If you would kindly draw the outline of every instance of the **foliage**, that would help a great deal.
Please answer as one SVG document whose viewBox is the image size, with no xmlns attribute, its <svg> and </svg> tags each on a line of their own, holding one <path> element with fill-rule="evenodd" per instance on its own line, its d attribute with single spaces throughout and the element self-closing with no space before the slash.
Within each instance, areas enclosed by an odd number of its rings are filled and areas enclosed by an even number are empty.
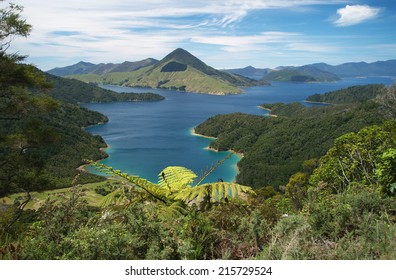
<svg viewBox="0 0 396 280">
<path fill-rule="evenodd" d="M 393 85 L 393 86 L 387 89 L 386 93 L 378 96 L 377 95 L 376 102 L 380 104 L 382 108 L 387 119 L 391 119 L 395 121 L 396 121 L 396 85 Z"/>
<path fill-rule="evenodd" d="M 132 176 L 99 163 L 90 161 L 92 165 L 110 174 L 115 175 L 125 180 L 130 184 L 129 188 L 125 188 L 127 193 L 130 189 L 141 191 L 148 195 L 149 198 L 155 201 L 161 202 L 169 206 L 179 202 L 186 206 L 191 205 L 196 205 L 200 208 L 210 207 L 213 203 L 235 199 L 242 198 L 247 194 L 254 194 L 251 188 L 234 183 L 220 182 L 194 185 L 194 179 L 198 178 L 195 173 L 185 167 L 175 166 L 168 167 L 159 173 L 159 183 L 155 184 L 145 179 L 138 176 Z M 122 191 L 116 190 L 117 193 L 122 194 Z"/>
<path fill-rule="evenodd" d="M 383 187 L 384 192 L 390 195 L 396 195 L 396 148 L 389 148 L 382 154 L 378 163 L 376 167 L 375 174 L 379 182 Z"/>
<path fill-rule="evenodd" d="M 200 134 L 218 138 L 209 145 L 214 149 L 222 151 L 232 149 L 245 155 L 238 164 L 240 172 L 237 177 L 237 182 L 255 188 L 270 185 L 277 187 L 281 185 L 286 185 L 290 176 L 295 173 L 303 171 L 302 167 L 304 161 L 323 156 L 330 148 L 336 138 L 351 131 L 356 132 L 363 127 L 374 124 L 381 124 L 384 119 L 383 113 L 379 105 L 371 101 L 362 103 L 334 106 L 306 107 L 298 103 L 286 104 L 276 104 L 271 107 L 271 114 L 276 114 L 279 118 L 255 116 L 237 113 L 212 117 L 196 127 L 195 131 Z"/>
<path fill-rule="evenodd" d="M 172 259 L 177 257 L 172 247 L 176 246 L 170 235 L 168 230 L 160 226 L 158 219 L 154 213 L 138 205 L 133 205 L 119 213 L 106 211 L 98 215 L 86 208 L 85 204 L 77 203 L 72 209 L 68 207 L 73 199 L 62 205 L 54 206 L 49 202 L 42 214 L 42 220 L 32 226 L 33 237 L 25 243 L 21 258 L 26 259 L 148 259 L 159 259 L 163 258 Z M 43 251 L 43 245 L 48 249 Z M 49 222 L 44 224 L 45 220 Z"/>
<path fill-rule="evenodd" d="M 4 9 L 0 9 L 0 42 L 1 40 L 0 49 L 0 54 L 4 54 L 9 47 L 12 40 L 16 37 L 22 36 L 23 37 L 27 37 L 32 29 L 31 25 L 27 24 L 26 21 L 21 18 L 20 14 L 23 9 L 22 7 L 11 3 L 8 7 Z"/>
<path fill-rule="evenodd" d="M 307 97 L 306 101 L 316 102 L 336 104 L 344 104 L 348 103 L 361 102 L 376 98 L 377 96 L 381 96 L 388 91 L 385 86 L 381 84 L 373 84 L 369 85 L 359 86 L 354 86 L 344 89 L 334 91 L 323 94 L 315 94 Z"/>
<path fill-rule="evenodd" d="M 303 215 L 292 215 L 282 219 L 276 224 L 271 233 L 271 238 L 266 247 L 261 252 L 259 258 L 262 259 L 312 259 L 306 253 L 304 249 L 308 246 L 308 241 L 311 234 L 311 228 L 306 219 Z"/>
<path fill-rule="evenodd" d="M 108 119 L 102 115 L 85 109 L 81 109 L 75 105 L 67 105 L 52 98 L 48 93 L 51 85 L 46 79 L 44 74 L 31 65 L 22 64 L 24 57 L 19 55 L 5 53 L 14 38 L 20 36 L 27 37 L 32 27 L 22 19 L 20 15 L 22 7 L 10 4 L 10 6 L 0 11 L 1 20 L 0 29 L 1 38 L 0 62 L 0 196 L 10 193 L 23 191 L 28 193 L 34 190 L 42 190 L 70 185 L 77 172 L 76 168 L 82 164 L 82 157 L 93 159 L 98 159 L 104 156 L 99 150 L 104 144 L 102 139 L 91 135 L 81 130 L 81 126 L 85 126 Z M 93 176 L 83 175 L 84 181 L 99 180 Z"/>
<path fill-rule="evenodd" d="M 317 185 L 324 182 L 334 193 L 338 192 L 342 192 L 353 183 L 358 183 L 364 185 L 378 185 L 380 179 L 388 185 L 392 184 L 394 178 L 392 172 L 395 158 L 392 155 L 392 150 L 387 150 L 396 148 L 396 124 L 393 122 L 388 122 L 381 126 L 373 126 L 365 128 L 357 133 L 349 133 L 336 139 L 334 145 L 321 160 L 320 167 L 315 170 L 310 180 L 312 185 Z M 380 168 L 377 172 L 378 166 Z"/>
<path fill-rule="evenodd" d="M 379 187 L 358 182 L 349 184 L 343 191 L 334 192 L 321 182 L 307 186 L 310 173 L 297 173 L 290 177 L 284 196 L 270 187 L 258 189 L 255 196 L 245 196 L 242 201 L 226 200 L 227 196 L 224 192 L 223 199 L 212 201 L 209 208 L 205 198 L 197 207 L 177 197 L 183 191 L 193 193 L 197 179 L 193 172 L 182 167 L 169 167 L 159 174 L 158 184 L 96 164 L 123 179 L 124 183 L 107 197 L 118 199 L 118 203 L 108 203 L 100 208 L 90 208 L 75 187 L 66 201 L 48 201 L 38 212 L 38 216 L 21 227 L 20 238 L 15 242 L 8 241 L 0 250 L 1 258 L 32 259 L 253 259 L 393 259 L 396 232 L 395 223 L 395 198 L 379 191 Z M 372 136 L 368 131 L 381 129 L 391 131 L 395 124 L 385 123 L 382 127 L 375 126 L 364 129 L 356 135 Z M 384 170 L 388 170 L 388 159 L 391 163 L 394 153 L 392 149 L 381 155 Z M 372 137 L 363 137 L 359 146 L 382 145 L 378 141 L 374 143 Z M 317 164 L 315 159 L 305 163 L 311 169 Z M 213 187 L 221 182 L 205 184 Z M 357 169 L 355 173 L 362 173 L 362 169 Z"/>
<path fill-rule="evenodd" d="M 19 18 L 20 8 L 13 5 L 1 12 L 1 54 L 0 85 L 1 110 L 0 114 L 0 195 L 19 190 L 25 191 L 15 196 L 12 205 L 3 198 L 0 207 L 0 259 L 270 259 L 395 259 L 396 233 L 395 185 L 396 163 L 396 125 L 394 121 L 382 122 L 395 110 L 380 101 L 392 101 L 388 95 L 384 99 L 310 109 L 297 104 L 275 104 L 270 108 L 279 118 L 269 118 L 239 114 L 213 117 L 196 131 L 219 138 L 212 145 L 220 150 L 233 149 L 244 153 L 239 181 L 250 182 L 257 190 L 236 183 L 220 182 L 201 184 L 203 180 L 192 171 L 183 167 L 171 166 L 161 172 L 156 183 L 95 163 L 99 167 L 121 178 L 101 187 L 95 184 L 90 188 L 106 196 L 102 205 L 89 206 L 85 190 L 88 186 L 79 187 L 79 182 L 93 180 L 76 170 L 84 158 L 96 160 L 105 156 L 98 149 L 105 146 L 103 139 L 85 133 L 80 127 L 107 120 L 105 116 L 79 107 L 71 103 L 79 101 L 73 97 L 68 105 L 54 100 L 46 94 L 48 84 L 42 74 L 30 66 L 21 64 L 21 57 L 4 53 L 12 36 L 27 36 L 31 27 Z M 66 186 L 74 185 L 69 192 L 61 191 L 55 196 L 50 196 L 42 206 L 27 210 L 26 205 L 32 200 L 31 191 Z"/>
<path fill-rule="evenodd" d="M 101 88 L 95 85 L 89 84 L 73 79 L 68 79 L 57 77 L 46 73 L 47 80 L 53 83 L 53 88 L 49 94 L 55 98 L 64 102 L 76 104 L 81 103 L 99 102 L 132 101 L 159 101 L 165 98 L 157 94 L 151 93 L 116 93 L 112 91 Z M 83 92 L 85 94 L 80 94 Z"/>
<path fill-rule="evenodd" d="M 288 184 L 286 185 L 285 194 L 288 198 L 290 198 L 292 202 L 294 207 L 297 211 L 301 211 L 303 207 L 305 198 L 306 198 L 307 194 L 308 183 L 309 179 L 309 175 L 306 173 L 300 173 L 302 172 L 294 174 L 290 177 Z"/>
</svg>

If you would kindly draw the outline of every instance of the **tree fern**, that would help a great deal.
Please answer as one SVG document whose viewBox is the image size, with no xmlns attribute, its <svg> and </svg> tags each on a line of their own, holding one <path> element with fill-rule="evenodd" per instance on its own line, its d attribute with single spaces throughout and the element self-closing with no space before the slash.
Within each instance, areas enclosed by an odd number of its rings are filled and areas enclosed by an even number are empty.
<svg viewBox="0 0 396 280">
<path fill-rule="evenodd" d="M 163 188 L 159 188 L 158 185 L 155 184 L 145 179 L 138 176 L 131 176 L 126 173 L 123 173 L 119 170 L 115 170 L 112 168 L 102 164 L 96 162 L 90 161 L 88 161 L 89 163 L 98 169 L 108 174 L 117 176 L 126 180 L 134 186 L 143 190 L 152 197 L 164 203 L 167 203 L 167 200 L 166 193 Z"/>
<path fill-rule="evenodd" d="M 194 180 L 197 176 L 194 172 L 184 167 L 175 166 L 171 166 L 164 169 L 159 175 L 159 184 L 158 182 L 159 187 L 168 189 L 170 194 L 181 190 L 187 187 L 190 187 Z"/>
<path fill-rule="evenodd" d="M 189 213 L 187 205 L 183 202 L 178 200 L 167 206 L 163 205 L 163 206 L 159 208 L 158 215 L 161 220 L 165 220 L 176 219 L 186 215 Z"/>
<path fill-rule="evenodd" d="M 192 202 L 200 203 L 205 199 L 209 199 L 210 202 L 219 202 L 228 199 L 243 198 L 241 194 L 254 194 L 254 191 L 249 187 L 241 185 L 235 183 L 221 182 L 214 183 L 205 184 L 191 188 L 180 191 L 175 197 L 175 199 L 181 200 L 187 203 Z"/>
<path fill-rule="evenodd" d="M 97 163 L 91 161 L 90 163 L 97 168 L 109 174 L 115 175 L 126 180 L 130 184 L 138 190 L 142 190 L 152 198 L 165 204 L 161 211 L 162 217 L 175 217 L 180 214 L 185 214 L 186 209 L 194 204 L 198 206 L 209 203 L 222 202 L 226 202 L 232 199 L 241 199 L 247 194 L 254 194 L 254 191 L 249 187 L 237 184 L 238 183 L 223 182 L 207 183 L 201 185 L 202 179 L 195 185 L 193 184 L 197 176 L 194 172 L 184 167 L 176 166 L 169 166 L 159 173 L 158 185 L 138 176 L 131 176 L 118 170 L 114 170 L 113 168 Z M 118 196 L 122 194 L 125 196 L 127 192 L 118 190 L 113 193 L 109 194 L 109 199 L 115 197 L 120 200 Z M 225 158 L 216 164 L 216 167 L 224 162 Z M 104 200 L 108 205 L 108 199 Z M 214 169 L 213 167 L 210 171 L 211 173 Z"/>
</svg>

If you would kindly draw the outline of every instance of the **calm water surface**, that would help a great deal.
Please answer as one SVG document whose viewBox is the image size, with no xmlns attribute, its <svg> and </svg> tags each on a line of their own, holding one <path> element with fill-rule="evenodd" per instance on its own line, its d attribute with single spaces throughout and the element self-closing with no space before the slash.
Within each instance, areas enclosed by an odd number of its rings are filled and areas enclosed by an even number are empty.
<svg viewBox="0 0 396 280">
<path fill-rule="evenodd" d="M 369 78 L 351 78 L 332 83 L 315 83 L 309 84 L 287 83 L 274 83 L 270 86 L 245 88 L 245 93 L 240 95 L 219 96 L 152 89 L 131 88 L 112 86 L 102 86 L 108 89 L 119 92 L 144 92 L 148 91 L 160 94 L 167 99 L 159 102 L 121 102 L 104 104 L 100 103 L 87 104 L 83 105 L 90 109 L 101 112 L 109 117 L 109 123 L 88 127 L 88 131 L 95 135 L 101 135 L 110 147 L 105 151 L 111 156 L 101 162 L 133 175 L 138 175 L 157 183 L 158 173 L 167 166 L 184 166 L 201 175 L 217 162 L 226 156 L 229 152 L 218 153 L 206 149 L 212 140 L 192 135 L 192 129 L 210 117 L 219 114 L 238 112 L 260 115 L 266 115 L 268 111 L 258 108 L 259 104 L 281 102 L 287 103 L 294 102 L 303 102 L 307 96 L 317 93 L 322 93 L 354 85 L 359 85 L 375 83 L 392 84 L 394 79 L 386 77 L 371 77 Z M 207 178 L 206 182 L 216 181 L 220 178 L 226 181 L 233 181 L 237 173 L 236 164 L 241 158 L 235 154 Z"/>
</svg>

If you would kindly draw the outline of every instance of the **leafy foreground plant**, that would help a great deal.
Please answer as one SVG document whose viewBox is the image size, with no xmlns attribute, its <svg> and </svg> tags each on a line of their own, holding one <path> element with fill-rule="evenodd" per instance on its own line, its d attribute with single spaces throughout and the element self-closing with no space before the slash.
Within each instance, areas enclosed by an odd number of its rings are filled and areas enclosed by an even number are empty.
<svg viewBox="0 0 396 280">
<path fill-rule="evenodd" d="M 119 170 L 115 170 L 111 167 L 91 161 L 87 161 L 100 170 L 107 173 L 118 177 L 126 181 L 123 188 L 119 188 L 108 195 L 105 204 L 116 203 L 123 203 L 131 199 L 130 195 L 132 190 L 145 193 L 152 200 L 180 210 L 179 212 L 183 212 L 182 209 L 197 208 L 203 210 L 210 207 L 215 203 L 228 202 L 246 198 L 248 194 L 254 194 L 254 191 L 249 187 L 235 183 L 225 182 L 221 181 L 217 182 L 201 184 L 208 174 L 199 179 L 197 175 L 192 171 L 184 167 L 178 166 L 169 166 L 159 173 L 159 179 L 157 184 L 151 182 L 138 176 L 129 175 Z M 211 172 L 227 158 L 225 158 L 209 171 Z"/>
</svg>

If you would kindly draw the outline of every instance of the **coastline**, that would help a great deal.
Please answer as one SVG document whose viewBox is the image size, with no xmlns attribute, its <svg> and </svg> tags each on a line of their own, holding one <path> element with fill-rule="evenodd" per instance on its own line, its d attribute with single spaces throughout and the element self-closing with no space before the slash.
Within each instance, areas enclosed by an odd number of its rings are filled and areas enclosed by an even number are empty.
<svg viewBox="0 0 396 280">
<path fill-rule="evenodd" d="M 103 155 L 103 157 L 102 158 L 95 161 L 96 162 L 98 162 L 105 159 L 109 157 L 109 154 L 105 152 L 106 150 L 110 148 L 110 145 L 102 138 L 103 141 L 105 145 L 105 147 L 100 147 L 99 150 Z M 84 130 L 89 127 L 98 125 L 102 125 L 106 123 L 108 123 L 109 120 L 107 116 L 103 115 L 106 117 L 106 121 L 94 123 L 82 128 Z M 90 172 L 86 170 L 86 166 L 90 165 L 88 164 L 84 164 L 77 167 L 76 170 L 80 172 Z M 93 134 L 91 133 L 90 133 L 91 135 Z"/>
<path fill-rule="evenodd" d="M 107 147 L 103 147 L 99 148 L 99 151 L 103 153 L 104 153 L 104 157 L 100 159 L 96 160 L 96 162 L 98 162 L 105 159 L 109 157 L 110 156 L 106 153 L 105 152 L 106 149 L 110 148 L 110 145 L 106 143 L 105 142 L 106 146 Z M 76 168 L 79 172 L 89 172 L 86 169 L 86 167 L 90 164 L 83 164 Z"/>
<path fill-rule="evenodd" d="M 263 109 L 268 111 L 268 114 L 266 114 L 270 117 L 274 117 L 277 118 L 278 116 L 279 115 L 271 114 L 271 112 L 272 110 L 268 108 L 261 106 L 257 106 L 258 108 Z"/>
<path fill-rule="evenodd" d="M 205 138 L 210 139 L 218 139 L 215 137 L 213 137 L 200 134 L 196 133 L 195 129 L 193 127 L 190 132 L 191 132 L 191 135 Z M 240 152 L 235 151 L 231 149 L 230 149 L 226 151 L 229 151 L 241 157 L 241 158 L 244 157 L 244 154 Z M 207 147 L 205 147 L 205 149 L 216 152 L 220 152 L 220 151 L 216 149 L 209 146 Z"/>
<path fill-rule="evenodd" d="M 244 157 L 244 154 L 240 152 L 237 152 L 231 149 L 230 149 L 226 151 L 228 151 L 240 157 L 240 158 L 236 164 L 234 166 L 235 172 L 236 170 L 236 175 L 234 181 L 235 183 L 236 181 L 236 177 L 239 173 L 240 175 L 240 170 L 238 164 L 240 160 Z M 196 133 L 195 128 L 193 128 L 190 130 L 190 134 L 193 136 L 205 138 L 210 139 L 217 139 L 217 138 Z M 203 149 L 211 151 L 218 153 L 220 151 L 216 149 L 209 146 L 208 146 Z"/>
<path fill-rule="evenodd" d="M 213 137 L 200 134 L 196 133 L 195 128 L 192 128 L 190 131 L 190 133 L 191 135 L 205 138 L 212 139 L 218 139 L 215 137 Z"/>
</svg>

